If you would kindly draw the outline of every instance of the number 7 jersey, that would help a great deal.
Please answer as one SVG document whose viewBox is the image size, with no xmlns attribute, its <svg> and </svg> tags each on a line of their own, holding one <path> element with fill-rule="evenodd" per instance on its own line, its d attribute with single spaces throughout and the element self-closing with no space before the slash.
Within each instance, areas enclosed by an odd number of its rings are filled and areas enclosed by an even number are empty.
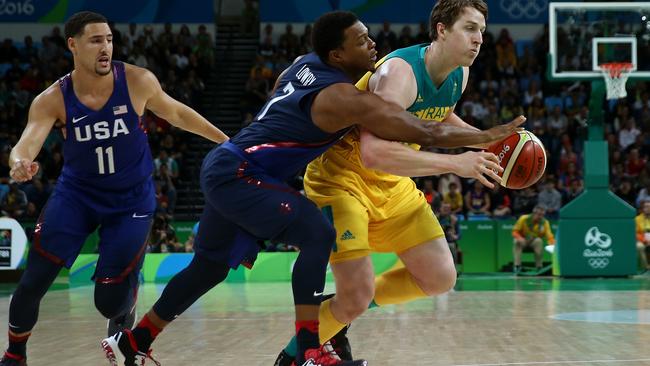
<svg viewBox="0 0 650 366">
<path fill-rule="evenodd" d="M 120 190 L 136 186 L 151 177 L 153 166 L 152 158 L 142 120 L 132 106 L 126 79 L 125 66 L 122 62 L 112 62 L 114 85 L 113 92 L 103 107 L 96 111 L 85 106 L 77 97 L 74 91 L 71 75 L 67 74 L 58 81 L 64 98 L 66 117 L 65 125 L 66 137 L 63 146 L 64 165 L 59 181 L 72 183 L 83 186 L 109 190 Z"/>
<path fill-rule="evenodd" d="M 267 173 L 282 180 L 291 178 L 315 158 L 321 154 L 348 132 L 347 127 L 333 134 L 322 130 L 313 122 L 311 114 L 312 103 L 319 92 L 333 84 L 342 83 L 352 84 L 352 80 L 341 70 L 324 63 L 316 54 L 312 52 L 295 61 L 286 71 L 278 83 L 278 87 L 252 123 L 229 140 L 234 145 L 246 153 L 246 157 L 264 168 Z"/>
</svg>

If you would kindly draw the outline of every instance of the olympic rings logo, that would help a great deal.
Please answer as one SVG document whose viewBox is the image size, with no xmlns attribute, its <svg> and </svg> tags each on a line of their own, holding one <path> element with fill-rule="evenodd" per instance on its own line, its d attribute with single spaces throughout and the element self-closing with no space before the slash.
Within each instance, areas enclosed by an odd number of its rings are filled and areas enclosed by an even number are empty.
<svg viewBox="0 0 650 366">
<path fill-rule="evenodd" d="M 586 246 L 590 247 L 594 245 L 602 249 L 605 249 L 611 246 L 612 242 L 611 237 L 607 234 L 600 232 L 596 226 L 592 227 L 586 232 L 584 241 Z"/>
<path fill-rule="evenodd" d="M 541 14 L 547 10 L 548 6 L 548 0 L 500 0 L 500 8 L 514 19 L 528 18 L 529 19 L 537 19 Z"/>
<path fill-rule="evenodd" d="M 609 258 L 591 258 L 588 260 L 588 264 L 594 269 L 602 269 L 608 266 L 609 262 Z"/>
</svg>

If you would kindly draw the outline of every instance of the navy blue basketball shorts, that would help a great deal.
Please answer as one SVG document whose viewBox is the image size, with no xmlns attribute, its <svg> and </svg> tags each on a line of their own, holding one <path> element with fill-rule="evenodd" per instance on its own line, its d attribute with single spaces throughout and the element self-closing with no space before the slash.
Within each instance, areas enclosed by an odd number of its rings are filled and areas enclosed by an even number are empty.
<svg viewBox="0 0 650 366">
<path fill-rule="evenodd" d="M 226 263 L 232 268 L 236 268 L 241 264 L 251 267 L 260 249 L 259 241 L 269 239 L 284 242 L 284 231 L 289 230 L 295 231 L 308 230 L 307 226 L 301 225 L 301 219 L 322 220 L 314 225 L 331 225 L 314 203 L 283 182 L 267 174 L 264 169 L 232 152 L 220 147 L 211 151 L 204 160 L 201 171 L 201 186 L 206 200 L 195 242 L 195 251 L 214 261 Z M 300 243 L 287 243 L 301 247 Z M 308 232 L 301 237 L 309 237 Z"/>
<path fill-rule="evenodd" d="M 109 191 L 80 186 L 67 182 L 58 182 L 40 216 L 35 229 L 33 244 L 34 250 L 55 263 L 71 268 L 89 235 L 98 229 L 99 239 L 98 251 L 99 255 L 94 277 L 96 281 L 109 282 L 120 281 L 133 272 L 138 273 L 141 268 L 156 205 L 155 192 L 151 178 L 133 188 L 123 191 Z"/>
</svg>

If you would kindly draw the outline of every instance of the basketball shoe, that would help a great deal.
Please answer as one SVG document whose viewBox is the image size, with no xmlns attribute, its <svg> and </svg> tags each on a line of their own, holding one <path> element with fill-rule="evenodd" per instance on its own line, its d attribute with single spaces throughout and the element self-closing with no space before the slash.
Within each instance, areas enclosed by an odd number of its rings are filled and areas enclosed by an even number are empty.
<svg viewBox="0 0 650 366">
<path fill-rule="evenodd" d="M 342 360 L 349 361 L 353 360 L 350 343 L 347 337 L 347 332 L 351 324 L 348 324 L 334 336 L 328 342 L 331 346 L 333 350 L 338 356 Z"/>
<path fill-rule="evenodd" d="M 339 358 L 334 351 L 328 350 L 326 346 L 321 346 L 320 348 L 308 349 L 305 351 L 303 360 L 297 360 L 291 365 L 300 366 L 367 366 L 367 360 L 360 360 L 344 361 Z"/>
<path fill-rule="evenodd" d="M 348 361 L 353 360 L 350 344 L 346 334 L 350 326 L 349 323 L 323 346 L 328 351 L 334 351 L 341 360 Z M 273 366 L 291 366 L 295 359 L 295 357 L 291 356 L 283 349 L 278 356 Z"/>
<path fill-rule="evenodd" d="M 151 357 L 151 349 L 146 353 L 137 350 L 137 345 L 129 329 L 125 329 L 101 341 L 101 346 L 104 351 L 105 355 L 111 366 L 120 366 L 124 365 L 129 366 L 139 366 L 144 365 L 147 359 L 151 360 L 155 365 L 160 366 L 160 363 Z"/>
<path fill-rule="evenodd" d="M 292 366 L 294 363 L 295 357 L 291 356 L 283 349 L 276 359 L 273 365 L 274 366 Z"/>
<path fill-rule="evenodd" d="M 1 360 L 0 361 L 0 366 L 27 366 L 26 359 L 26 357 L 21 356 L 12 354 L 7 352 L 5 352 L 5 353 Z"/>
</svg>

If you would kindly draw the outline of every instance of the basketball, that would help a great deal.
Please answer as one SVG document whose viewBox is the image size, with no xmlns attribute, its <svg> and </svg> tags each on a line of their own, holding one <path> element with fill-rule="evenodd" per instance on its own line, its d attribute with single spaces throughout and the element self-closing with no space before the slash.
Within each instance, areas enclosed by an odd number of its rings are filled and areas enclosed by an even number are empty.
<svg viewBox="0 0 650 366">
<path fill-rule="evenodd" d="M 522 189 L 530 186 L 536 183 L 544 173 L 546 165 L 546 154 L 544 146 L 538 138 L 531 132 L 525 130 L 516 132 L 499 142 L 494 144 L 488 148 L 488 151 L 494 153 L 498 158 L 500 166 L 504 169 L 503 173 L 499 174 L 502 178 L 502 186 L 512 189 Z"/>
</svg>

